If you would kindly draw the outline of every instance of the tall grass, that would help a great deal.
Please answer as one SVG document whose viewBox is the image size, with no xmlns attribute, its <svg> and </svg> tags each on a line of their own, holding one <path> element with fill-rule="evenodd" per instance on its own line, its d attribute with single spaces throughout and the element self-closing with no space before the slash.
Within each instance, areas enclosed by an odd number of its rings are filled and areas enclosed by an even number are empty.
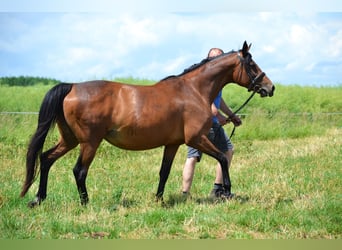
<svg viewBox="0 0 342 250">
<path fill-rule="evenodd" d="M 342 201 L 341 190 L 342 120 L 340 115 L 327 113 L 341 111 L 341 88 L 317 88 L 290 86 L 278 86 L 275 97 L 263 99 L 255 97 L 242 113 L 246 114 L 234 137 L 235 153 L 231 171 L 233 190 L 238 197 L 228 202 L 208 199 L 208 195 L 214 180 L 216 162 L 205 155 L 197 167 L 192 188 L 192 198 L 185 200 L 181 195 L 181 174 L 186 155 L 185 145 L 179 149 L 166 187 L 164 204 L 155 202 L 154 197 L 158 182 L 158 175 L 162 154 L 162 148 L 142 152 L 126 151 L 114 147 L 105 142 L 101 145 L 90 169 L 87 182 L 91 202 L 86 208 L 80 206 L 77 190 L 72 170 L 78 156 L 77 148 L 55 163 L 50 172 L 47 200 L 40 206 L 31 210 L 25 205 L 34 197 L 38 184 L 34 183 L 27 196 L 21 200 L 19 195 L 24 176 L 25 157 L 27 144 L 37 125 L 37 115 L 0 114 L 0 239 L 21 239 L 26 238 L 47 239 L 112 238 L 135 239 L 176 238 L 255 238 L 288 239 L 311 238 L 342 238 Z M 1 96 L 0 111 L 37 111 L 47 89 L 43 86 L 21 87 L 0 87 Z M 234 109 L 249 96 L 244 90 L 232 85 L 224 89 L 224 97 Z M 48 136 L 46 148 L 52 146 L 59 136 L 56 129 Z M 304 94 L 311 97 L 304 103 L 293 104 L 287 97 L 293 97 L 298 103 Z M 226 131 L 230 132 L 232 126 L 226 126 Z"/>
</svg>

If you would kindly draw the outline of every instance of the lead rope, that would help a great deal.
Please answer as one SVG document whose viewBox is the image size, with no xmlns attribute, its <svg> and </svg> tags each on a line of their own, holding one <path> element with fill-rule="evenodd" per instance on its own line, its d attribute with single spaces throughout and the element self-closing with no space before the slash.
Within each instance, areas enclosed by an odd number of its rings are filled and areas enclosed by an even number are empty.
<svg viewBox="0 0 342 250">
<path fill-rule="evenodd" d="M 247 100 L 234 112 L 233 111 L 233 115 L 235 115 L 243 108 L 244 108 L 253 97 L 255 95 L 256 91 L 254 90 L 253 92 Z M 235 132 L 236 126 L 234 125 L 233 129 L 229 138 L 230 139 L 231 139 Z M 227 121 L 230 121 L 230 118 L 227 118 Z"/>
</svg>

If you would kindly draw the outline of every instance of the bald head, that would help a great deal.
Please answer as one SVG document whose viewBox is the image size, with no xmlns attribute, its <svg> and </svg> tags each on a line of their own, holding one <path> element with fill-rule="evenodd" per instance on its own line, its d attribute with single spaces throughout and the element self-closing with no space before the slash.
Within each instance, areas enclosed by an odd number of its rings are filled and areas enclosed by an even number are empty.
<svg viewBox="0 0 342 250">
<path fill-rule="evenodd" d="M 218 48 L 211 48 L 209 52 L 208 51 L 208 56 L 206 57 L 210 58 L 218 56 L 222 54 L 223 54 L 223 50 Z"/>
</svg>

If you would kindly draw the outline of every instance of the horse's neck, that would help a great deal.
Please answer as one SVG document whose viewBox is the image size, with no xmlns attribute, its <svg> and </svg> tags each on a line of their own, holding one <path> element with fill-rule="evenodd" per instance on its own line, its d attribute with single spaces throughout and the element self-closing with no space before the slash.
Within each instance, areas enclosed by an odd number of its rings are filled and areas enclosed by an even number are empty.
<svg viewBox="0 0 342 250">
<path fill-rule="evenodd" d="M 233 81 L 233 72 L 236 65 L 234 61 L 232 55 L 228 55 L 221 58 L 216 59 L 205 64 L 202 69 L 198 69 L 197 75 L 196 73 L 193 78 L 192 78 L 196 87 L 201 93 L 202 96 L 206 96 L 211 103 L 215 99 L 219 92 L 225 85 Z"/>
</svg>

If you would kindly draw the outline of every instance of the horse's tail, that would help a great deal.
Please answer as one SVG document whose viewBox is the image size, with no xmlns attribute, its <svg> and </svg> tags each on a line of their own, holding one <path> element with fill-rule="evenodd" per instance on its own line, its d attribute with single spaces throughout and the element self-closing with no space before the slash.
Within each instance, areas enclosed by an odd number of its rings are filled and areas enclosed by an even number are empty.
<svg viewBox="0 0 342 250">
<path fill-rule="evenodd" d="M 32 137 L 28 149 L 26 159 L 26 178 L 20 196 L 23 197 L 27 192 L 33 183 L 37 174 L 38 164 L 38 158 L 41 154 L 45 140 L 49 131 L 55 124 L 59 116 L 63 116 L 63 102 L 65 97 L 71 90 L 72 84 L 61 83 L 55 86 L 47 92 L 41 105 L 39 113 L 38 124 L 35 134 Z"/>
</svg>

